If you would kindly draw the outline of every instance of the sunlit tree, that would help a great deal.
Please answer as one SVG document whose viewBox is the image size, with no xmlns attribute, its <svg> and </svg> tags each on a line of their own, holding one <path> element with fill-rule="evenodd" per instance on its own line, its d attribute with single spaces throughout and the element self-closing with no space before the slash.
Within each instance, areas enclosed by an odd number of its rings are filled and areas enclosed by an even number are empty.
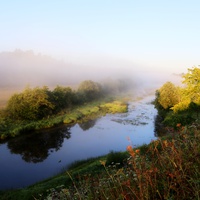
<svg viewBox="0 0 200 200">
<path fill-rule="evenodd" d="M 157 92 L 157 102 L 165 109 L 169 109 L 178 103 L 180 98 L 180 93 L 179 88 L 174 85 L 174 84 L 170 82 L 166 82 Z"/>
<path fill-rule="evenodd" d="M 200 68 L 194 67 L 192 69 L 188 69 L 188 73 L 183 76 L 184 79 L 183 82 L 186 86 L 185 91 L 185 97 L 186 95 L 189 99 L 190 97 L 191 102 L 196 103 L 194 104 L 200 105 Z"/>
<path fill-rule="evenodd" d="M 23 91 L 23 92 L 18 94 L 14 94 L 9 100 L 6 108 L 10 117 L 15 119 L 28 120 L 33 120 L 40 119 L 50 114 L 54 107 L 54 106 L 49 100 L 48 92 L 48 88 L 46 87 L 41 88 L 37 87 L 32 89 L 28 87 Z"/>
<path fill-rule="evenodd" d="M 190 69 L 188 69 L 188 73 L 184 75 L 183 76 L 184 79 L 183 82 L 185 85 L 186 86 L 182 89 L 181 98 L 180 102 L 173 107 L 174 112 L 183 111 L 187 109 L 198 110 L 200 106 L 200 68 L 194 67 Z"/>
</svg>

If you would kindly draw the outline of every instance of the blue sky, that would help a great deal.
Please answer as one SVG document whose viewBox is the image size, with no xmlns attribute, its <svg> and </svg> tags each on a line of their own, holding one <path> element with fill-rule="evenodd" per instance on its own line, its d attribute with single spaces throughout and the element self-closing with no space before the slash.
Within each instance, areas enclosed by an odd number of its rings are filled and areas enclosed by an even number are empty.
<svg viewBox="0 0 200 200">
<path fill-rule="evenodd" d="M 139 0 L 89 0 L 43 0 L 0 0 L 0 52 L 5 51 L 14 51 L 15 49 L 28 50 L 32 49 L 36 53 L 40 53 L 50 55 L 56 58 L 63 59 L 68 62 L 97 67 L 103 66 L 118 67 L 128 66 L 137 69 L 142 69 L 148 72 L 153 71 L 173 72 L 178 73 L 184 72 L 187 68 L 200 64 L 200 0 Z"/>
</svg>

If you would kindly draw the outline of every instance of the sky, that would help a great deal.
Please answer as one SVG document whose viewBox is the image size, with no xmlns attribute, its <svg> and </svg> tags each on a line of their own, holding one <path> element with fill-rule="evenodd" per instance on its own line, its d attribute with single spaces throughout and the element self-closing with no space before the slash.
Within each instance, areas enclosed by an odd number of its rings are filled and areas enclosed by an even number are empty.
<svg viewBox="0 0 200 200">
<path fill-rule="evenodd" d="M 200 1 L 198 0 L 107 0 L 16 0 L 0 0 L 0 52 L 7 51 L 14 51 L 15 49 L 28 50 L 32 50 L 36 53 L 40 53 L 75 64 L 79 64 L 83 66 L 98 67 L 122 68 L 126 67 L 148 73 L 153 71 L 167 73 L 181 73 L 192 67 L 200 65 Z"/>
</svg>

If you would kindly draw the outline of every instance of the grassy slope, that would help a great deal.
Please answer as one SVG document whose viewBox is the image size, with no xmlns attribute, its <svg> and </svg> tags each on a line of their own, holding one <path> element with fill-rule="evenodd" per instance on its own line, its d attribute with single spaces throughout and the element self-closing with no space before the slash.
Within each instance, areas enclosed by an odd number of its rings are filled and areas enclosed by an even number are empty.
<svg viewBox="0 0 200 200">
<path fill-rule="evenodd" d="M 41 182 L 33 185 L 24 189 L 5 191 L 0 192 L 0 198 L 3 200 L 3 199 L 7 200 L 8 199 L 25 200 L 37 198 L 41 198 L 48 193 L 48 190 L 52 188 L 57 188 L 58 186 L 65 185 L 69 185 L 72 183 L 70 177 L 66 174 L 68 173 L 63 173 L 54 177 Z M 69 173 L 74 177 L 79 176 L 77 175 L 83 174 L 89 171 L 93 171 L 93 174 L 98 173 L 103 169 L 99 161 L 99 159 L 105 159 L 105 157 L 99 157 L 99 158 L 87 160 L 85 161 L 81 161 L 79 165 L 77 162 L 76 166 L 74 166 L 73 170 L 69 170 Z"/>
</svg>

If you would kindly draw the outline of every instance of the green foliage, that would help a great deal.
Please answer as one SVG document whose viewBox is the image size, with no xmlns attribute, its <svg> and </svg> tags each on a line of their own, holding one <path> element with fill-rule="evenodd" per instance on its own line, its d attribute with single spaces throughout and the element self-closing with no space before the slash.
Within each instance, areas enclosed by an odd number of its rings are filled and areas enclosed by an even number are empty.
<svg viewBox="0 0 200 200">
<path fill-rule="evenodd" d="M 75 123 L 79 121 L 80 120 L 82 120 L 90 118 L 93 116 L 97 117 L 99 114 L 108 113 L 118 113 L 127 112 L 127 104 L 123 102 L 117 101 L 112 101 L 114 102 L 106 103 L 102 103 L 98 105 L 94 104 L 94 105 L 91 104 L 80 107 L 68 114 L 64 117 L 63 123 L 68 124 Z"/>
<path fill-rule="evenodd" d="M 90 80 L 85 80 L 87 81 L 84 81 L 79 85 L 78 90 L 79 95 L 85 100 L 83 101 L 89 101 L 99 98 L 102 94 L 102 88 L 100 84 L 96 82 L 94 82 Z"/>
<path fill-rule="evenodd" d="M 158 93 L 157 96 L 158 100 L 157 100 L 160 105 L 165 109 L 168 109 L 172 107 L 178 103 L 179 101 L 180 96 L 179 94 L 179 90 L 173 83 L 169 82 L 166 83 L 161 87 L 157 93 Z"/>
<path fill-rule="evenodd" d="M 163 118 L 165 117 L 169 110 L 164 109 L 162 105 L 160 104 L 158 100 L 160 99 L 160 93 L 158 89 L 155 94 L 154 107 L 155 105 L 155 107 L 158 111 L 159 116 Z"/>
<path fill-rule="evenodd" d="M 39 120 L 50 116 L 58 113 L 66 109 L 70 109 L 74 107 L 72 106 L 82 105 L 82 104 L 96 100 L 101 97 L 103 97 L 103 92 L 101 84 L 90 80 L 87 80 L 82 82 L 79 86 L 77 91 L 72 91 L 71 87 L 56 86 L 52 92 L 45 86 L 42 88 L 37 87 L 32 89 L 28 87 L 22 92 L 14 95 L 10 98 L 7 104 L 6 110 L 9 118 L 16 120 Z M 122 88 L 125 83 L 121 81 L 120 84 Z M 93 111 L 96 112 L 96 110 Z"/>
<path fill-rule="evenodd" d="M 191 123 L 195 120 L 194 119 L 191 115 L 190 113 L 186 112 L 177 113 L 169 112 L 165 118 L 163 122 L 165 125 L 175 127 L 173 128 L 177 128 L 177 124 L 186 125 Z"/>
<path fill-rule="evenodd" d="M 192 102 L 197 105 L 200 106 L 200 69 L 196 67 L 191 68 L 193 69 L 188 69 L 188 73 L 183 76 L 184 79 L 183 82 L 184 83 L 186 87 L 185 86 L 182 90 L 181 98 L 180 102 L 173 107 L 174 112 L 177 112 L 189 109 L 191 108 L 190 105 Z"/>
<path fill-rule="evenodd" d="M 114 165 L 114 164 L 118 166 L 119 168 L 119 166 L 123 166 L 125 164 L 128 157 L 128 154 L 125 152 L 116 152 L 112 151 L 107 155 L 106 164 L 107 165 Z"/>
<path fill-rule="evenodd" d="M 66 115 L 64 119 L 63 118 L 63 123 L 66 124 L 76 123 L 77 121 L 83 117 L 82 113 L 78 111 L 71 113 Z"/>
<path fill-rule="evenodd" d="M 128 110 L 127 104 L 119 101 L 112 101 L 114 102 L 107 103 L 100 106 L 100 107 L 110 113 L 120 113 L 127 112 L 127 108 Z"/>
<path fill-rule="evenodd" d="M 51 113 L 54 107 L 54 106 L 49 100 L 48 92 L 48 88 L 46 87 L 41 88 L 41 89 L 37 87 L 33 89 L 27 87 L 23 92 L 18 94 L 14 94 L 9 100 L 6 109 L 10 117 L 10 118 L 24 120 L 37 120 L 47 116 Z"/>
<path fill-rule="evenodd" d="M 90 119 L 94 119 L 105 114 L 107 112 L 113 112 L 113 110 L 108 109 L 108 106 L 105 110 L 104 105 L 108 105 L 101 98 L 101 101 L 96 101 L 88 103 L 78 107 L 75 107 L 67 111 L 63 111 L 63 112 L 56 115 L 49 116 L 45 118 L 38 120 L 12 120 L 7 117 L 7 112 L 2 111 L 1 113 L 0 111 L 0 139 L 5 139 L 11 137 L 15 137 L 15 136 L 26 132 L 32 130 L 38 130 L 44 128 L 48 128 L 56 126 L 63 123 L 67 124 L 71 124 L 84 121 Z M 118 112 L 123 111 L 127 111 L 127 105 L 124 103 L 118 101 L 117 104 L 117 110 L 116 109 L 114 110 Z M 117 102 L 112 102 L 114 106 Z M 112 103 L 109 104 L 112 105 Z"/>
<path fill-rule="evenodd" d="M 52 91 L 52 102 L 55 106 L 55 110 L 58 111 L 59 111 L 65 108 L 71 107 L 72 103 L 73 105 L 73 100 L 74 94 L 71 88 L 70 87 L 66 87 L 58 86 Z"/>
<path fill-rule="evenodd" d="M 164 118 L 164 124 L 170 126 L 176 127 L 176 124 L 180 123 L 185 125 L 189 124 L 195 120 L 196 119 L 197 121 L 199 117 L 200 107 L 200 69 L 195 67 L 191 68 L 193 69 L 188 69 L 188 73 L 183 76 L 184 79 L 183 82 L 185 85 L 185 87 L 180 88 L 173 85 L 172 83 L 168 82 L 163 85 L 156 93 L 155 106 L 158 110 L 159 115 Z M 169 110 L 173 110 L 173 114 L 171 111 Z M 196 113 L 196 116 L 193 114 Z"/>
<path fill-rule="evenodd" d="M 190 113 L 192 112 L 196 112 L 196 116 L 198 120 L 200 109 L 200 105 L 196 104 L 198 103 L 191 102 L 188 109 L 190 110 L 188 111 L 192 111 Z"/>
<path fill-rule="evenodd" d="M 200 105 L 200 68 L 194 67 L 192 69 L 188 69 L 188 73 L 183 76 L 184 79 L 183 83 L 186 84 L 185 93 L 185 97 L 186 95 L 189 99 L 190 97 L 191 102 L 193 102 L 198 105 Z"/>
</svg>

